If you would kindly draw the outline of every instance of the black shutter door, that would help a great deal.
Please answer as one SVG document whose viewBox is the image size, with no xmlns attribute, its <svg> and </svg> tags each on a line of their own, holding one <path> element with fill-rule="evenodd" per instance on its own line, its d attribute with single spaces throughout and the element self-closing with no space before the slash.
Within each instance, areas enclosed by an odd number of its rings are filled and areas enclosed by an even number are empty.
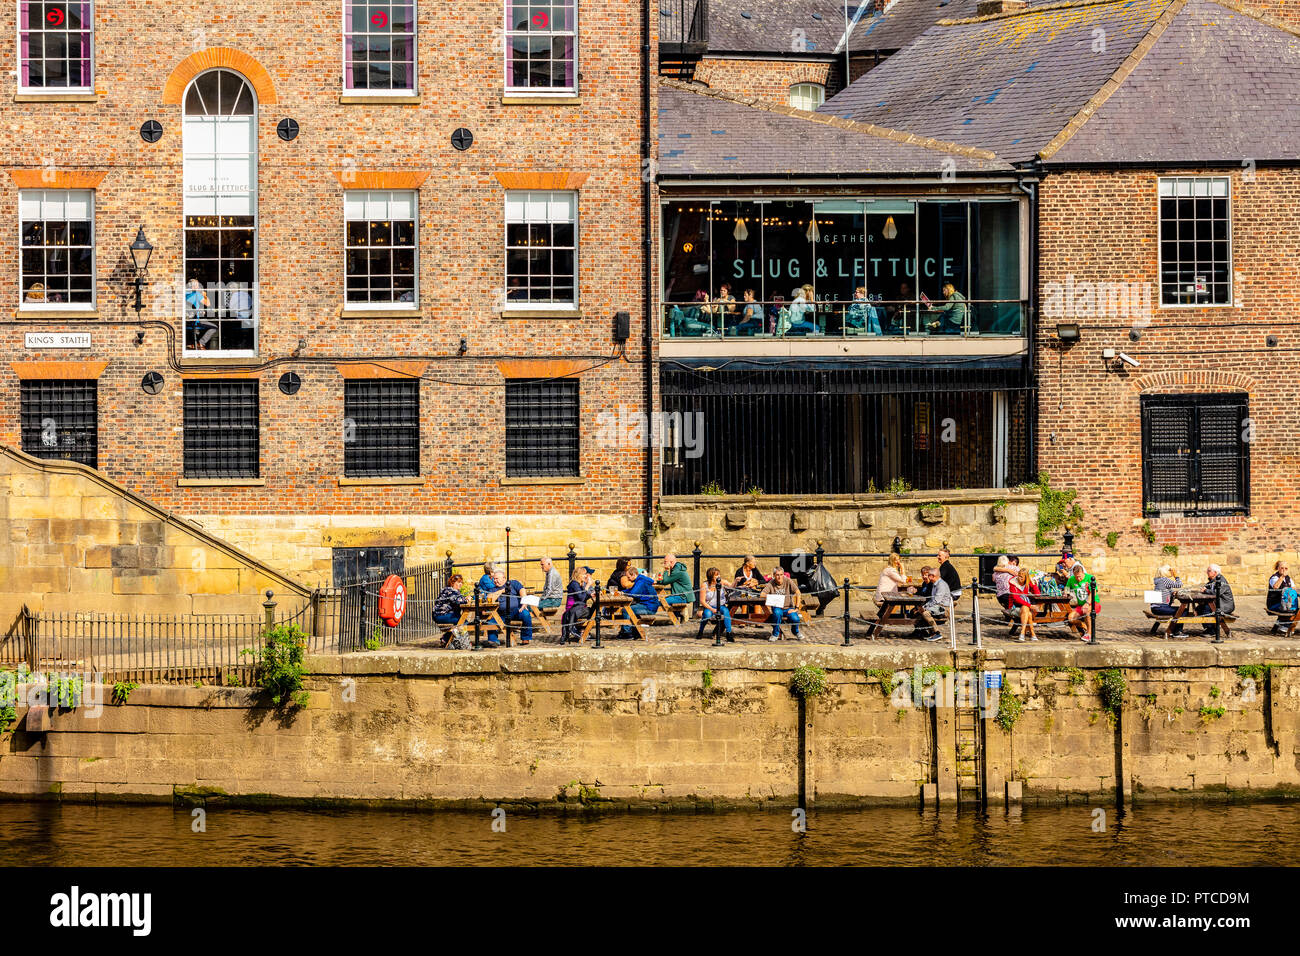
<svg viewBox="0 0 1300 956">
<path fill-rule="evenodd" d="M 1149 403 L 1144 406 L 1145 417 L 1148 507 L 1153 506 L 1158 510 L 1191 509 L 1195 507 L 1194 477 L 1194 406 L 1187 404 L 1182 405 Z"/>
<path fill-rule="evenodd" d="M 1197 452 L 1198 469 L 1197 492 L 1198 505 L 1205 510 L 1245 508 L 1246 477 L 1244 473 L 1243 430 L 1246 410 L 1243 404 L 1234 401 L 1227 403 L 1204 402 L 1198 405 Z"/>
</svg>

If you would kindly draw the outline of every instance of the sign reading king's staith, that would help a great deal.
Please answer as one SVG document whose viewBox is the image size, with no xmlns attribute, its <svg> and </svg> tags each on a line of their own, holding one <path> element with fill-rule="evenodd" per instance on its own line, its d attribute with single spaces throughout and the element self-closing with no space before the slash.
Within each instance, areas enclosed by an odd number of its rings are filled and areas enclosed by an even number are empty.
<svg viewBox="0 0 1300 956">
<path fill-rule="evenodd" d="M 56 349 L 63 348 L 86 349 L 91 348 L 92 344 L 91 332 L 30 332 L 25 334 L 24 344 L 26 349 Z"/>
</svg>

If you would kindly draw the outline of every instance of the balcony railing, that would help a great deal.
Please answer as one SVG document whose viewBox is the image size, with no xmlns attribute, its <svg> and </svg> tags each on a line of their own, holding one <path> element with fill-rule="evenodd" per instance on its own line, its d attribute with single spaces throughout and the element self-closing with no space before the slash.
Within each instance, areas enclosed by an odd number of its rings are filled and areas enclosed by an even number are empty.
<svg viewBox="0 0 1300 956">
<path fill-rule="evenodd" d="M 660 45 L 672 44 L 677 45 L 706 44 L 708 37 L 708 0 L 660 0 L 657 4 L 660 17 Z"/>
<path fill-rule="evenodd" d="M 756 338 L 851 337 L 1023 337 L 1027 301 L 1007 299 L 982 299 L 928 305 L 914 300 L 824 301 L 809 304 L 781 302 L 669 303 L 662 306 L 662 336 L 672 339 L 695 338 L 752 337 Z"/>
</svg>

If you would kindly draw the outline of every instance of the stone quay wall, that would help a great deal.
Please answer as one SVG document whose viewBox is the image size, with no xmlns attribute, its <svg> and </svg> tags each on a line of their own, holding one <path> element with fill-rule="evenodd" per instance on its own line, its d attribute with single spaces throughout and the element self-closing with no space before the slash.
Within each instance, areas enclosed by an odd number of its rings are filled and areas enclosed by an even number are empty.
<svg viewBox="0 0 1300 956">
<path fill-rule="evenodd" d="M 990 801 L 1109 804 L 1176 798 L 1246 798 L 1300 795 L 1300 678 L 1294 646 L 1183 646 L 1013 647 L 977 659 L 940 649 L 775 647 L 607 649 L 546 652 L 494 651 L 475 653 L 384 652 L 311 659 L 310 703 L 292 715 L 275 712 L 255 691 L 234 687 L 141 686 L 121 705 L 86 706 L 74 711 L 20 707 L 15 727 L 0 740 L 0 795 L 22 800 L 347 804 L 461 808 L 509 804 L 543 811 L 584 807 L 690 809 L 955 803 L 966 767 L 975 766 Z M 1021 707 L 1009 733 L 990 711 L 966 721 L 953 673 L 998 670 Z M 788 690 L 793 670 L 806 662 L 826 670 L 826 693 L 803 702 Z M 1117 668 L 1126 683 L 1119 715 L 1111 715 L 1100 698 L 1097 678 L 1104 668 Z M 930 698 L 918 707 L 908 690 L 886 692 L 900 670 Z"/>
</svg>

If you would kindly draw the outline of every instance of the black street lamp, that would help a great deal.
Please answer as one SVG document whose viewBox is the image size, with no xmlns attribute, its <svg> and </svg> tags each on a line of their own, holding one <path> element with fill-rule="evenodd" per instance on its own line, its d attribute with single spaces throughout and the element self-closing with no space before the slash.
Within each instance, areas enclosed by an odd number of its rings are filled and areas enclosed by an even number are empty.
<svg viewBox="0 0 1300 956">
<path fill-rule="evenodd" d="M 147 239 L 141 226 L 138 231 L 137 237 L 131 242 L 129 249 L 135 272 L 135 297 L 134 308 L 138 315 L 142 311 L 143 307 L 141 295 L 144 278 L 154 248 Z"/>
</svg>

